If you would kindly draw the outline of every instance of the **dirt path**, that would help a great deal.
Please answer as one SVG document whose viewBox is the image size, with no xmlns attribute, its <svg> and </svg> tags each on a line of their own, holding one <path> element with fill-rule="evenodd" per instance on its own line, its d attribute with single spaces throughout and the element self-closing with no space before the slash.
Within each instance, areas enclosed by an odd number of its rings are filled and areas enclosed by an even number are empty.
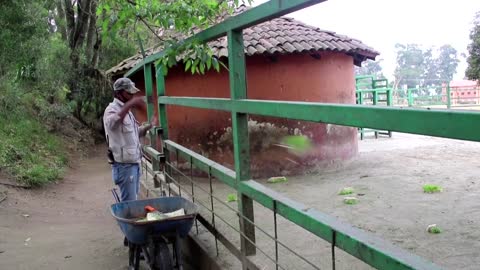
<svg viewBox="0 0 480 270">
<path fill-rule="evenodd" d="M 110 173 L 109 166 L 101 155 L 94 153 L 91 157 L 78 163 L 67 175 L 63 181 L 58 184 L 38 190 L 26 190 L 11 188 L 7 189 L 8 195 L 7 199 L 0 203 L 0 269 L 127 269 L 127 251 L 122 245 L 122 235 L 107 209 L 114 200 L 108 190 L 113 186 Z"/>
</svg>

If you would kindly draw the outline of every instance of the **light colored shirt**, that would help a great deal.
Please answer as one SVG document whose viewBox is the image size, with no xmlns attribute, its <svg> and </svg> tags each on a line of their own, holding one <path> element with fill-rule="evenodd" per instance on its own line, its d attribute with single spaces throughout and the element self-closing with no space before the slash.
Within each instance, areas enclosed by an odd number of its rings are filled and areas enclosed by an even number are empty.
<svg viewBox="0 0 480 270">
<path fill-rule="evenodd" d="M 124 105 L 124 103 L 115 98 L 107 107 L 104 113 L 103 120 L 105 129 L 105 133 L 109 147 L 112 151 L 115 162 L 120 163 L 141 163 L 141 146 L 139 136 L 139 125 L 132 112 L 130 111 L 125 115 L 124 120 L 120 119 L 119 113 Z"/>
</svg>

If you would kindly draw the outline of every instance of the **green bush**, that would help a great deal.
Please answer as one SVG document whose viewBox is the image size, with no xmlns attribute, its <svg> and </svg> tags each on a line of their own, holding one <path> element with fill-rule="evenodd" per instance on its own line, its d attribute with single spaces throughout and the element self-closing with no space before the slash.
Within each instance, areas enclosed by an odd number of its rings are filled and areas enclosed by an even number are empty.
<svg viewBox="0 0 480 270">
<path fill-rule="evenodd" d="M 18 95 L 18 91 L 12 91 L 13 86 L 6 83 L 0 84 L 0 104 L 5 106 L 0 106 L 0 137 L 2 142 L 0 145 L 0 170 L 9 174 L 18 181 L 29 186 L 39 186 L 59 179 L 62 175 L 67 162 L 67 156 L 61 139 L 53 134 L 49 133 L 44 123 L 38 118 L 30 114 L 25 101 L 20 99 Z"/>
</svg>

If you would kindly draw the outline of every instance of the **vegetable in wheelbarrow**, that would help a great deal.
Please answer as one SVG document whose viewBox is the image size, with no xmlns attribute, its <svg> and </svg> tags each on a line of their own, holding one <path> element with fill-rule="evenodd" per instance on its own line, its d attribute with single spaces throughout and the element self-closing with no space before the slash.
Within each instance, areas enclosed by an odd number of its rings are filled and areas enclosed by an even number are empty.
<svg viewBox="0 0 480 270">
<path fill-rule="evenodd" d="M 156 221 L 170 218 L 175 217 L 184 216 L 186 211 L 182 208 L 178 210 L 171 212 L 167 213 L 163 213 L 157 210 L 151 206 L 148 205 L 144 207 L 147 213 L 145 218 L 138 219 L 136 222 L 139 223 L 150 221 Z"/>
</svg>

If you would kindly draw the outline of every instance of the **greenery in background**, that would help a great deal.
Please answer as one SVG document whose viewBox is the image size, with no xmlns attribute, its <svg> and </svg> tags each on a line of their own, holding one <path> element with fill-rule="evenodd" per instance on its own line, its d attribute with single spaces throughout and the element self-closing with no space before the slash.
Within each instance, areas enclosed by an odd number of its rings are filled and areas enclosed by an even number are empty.
<svg viewBox="0 0 480 270">
<path fill-rule="evenodd" d="M 396 44 L 397 58 L 397 65 L 394 73 L 395 79 L 394 89 L 404 85 L 405 85 L 409 88 L 415 88 L 417 85 L 424 88 L 437 86 L 437 94 L 440 94 L 442 88 L 438 88 L 442 83 L 451 81 L 457 69 L 459 61 L 459 55 L 455 48 L 450 45 L 444 45 L 437 49 L 433 48 L 423 49 L 419 44 Z"/>
<path fill-rule="evenodd" d="M 467 59 L 468 67 L 466 71 L 466 75 L 469 79 L 474 80 L 480 80 L 480 10 L 476 15 L 474 19 L 474 25 L 470 33 L 471 42 L 468 48 L 469 54 Z"/>
<path fill-rule="evenodd" d="M 355 67 L 355 75 L 374 75 L 377 79 L 384 78 L 383 70 L 380 64 L 383 60 L 384 59 L 381 59 L 376 61 L 368 60 L 364 62 L 363 62 L 361 67 Z"/>
<path fill-rule="evenodd" d="M 102 117 L 104 109 L 112 97 L 111 80 L 105 76 L 105 70 L 138 51 L 138 38 L 147 47 L 154 45 L 169 49 L 169 53 L 161 61 L 165 70 L 175 64 L 180 52 L 187 56 L 184 61 L 187 71 L 202 73 L 211 68 L 219 70 L 220 63 L 214 58 L 207 47 L 194 42 L 177 47 L 171 46 L 177 41 L 215 23 L 244 1 L 188 0 L 167 1 L 93 0 L 72 1 L 68 0 L 16 0 L 18 1 L 2 1 L 0 11 L 0 84 L 1 119 L 0 134 L 2 141 L 0 148 L 0 172 L 6 172 L 22 182 L 33 185 L 39 185 L 56 179 L 60 176 L 66 161 L 60 136 L 67 137 L 70 144 L 75 136 L 79 137 L 80 129 L 91 128 L 102 134 Z"/>
<path fill-rule="evenodd" d="M 0 137 L 3 141 L 0 145 L 0 170 L 13 175 L 20 183 L 30 186 L 39 186 L 58 179 L 61 177 L 67 162 L 66 152 L 61 139 L 48 131 L 45 125 L 37 120 L 39 119 L 30 114 L 24 112 L 27 103 L 17 95 L 15 87 L 11 85 L 8 85 L 4 82 L 0 84 Z"/>
<path fill-rule="evenodd" d="M 157 62 L 162 66 L 164 74 L 168 73 L 168 69 L 177 63 L 178 56 L 182 54 L 186 72 L 203 74 L 207 70 L 213 68 L 218 71 L 221 64 L 213 55 L 208 46 L 196 42 L 179 44 L 178 42 L 224 19 L 227 15 L 232 14 L 235 8 L 242 4 L 251 4 L 253 0 L 231 0 L 227 1 L 221 0 L 200 0 L 150 1 L 112 0 L 108 1 L 101 1 L 97 13 L 100 17 L 102 28 L 104 35 L 114 36 L 118 33 L 122 32 L 125 27 L 132 26 L 134 31 L 141 34 L 146 31 L 137 31 L 138 25 L 142 25 L 155 36 L 155 47 L 164 48 L 167 54 Z"/>
</svg>

